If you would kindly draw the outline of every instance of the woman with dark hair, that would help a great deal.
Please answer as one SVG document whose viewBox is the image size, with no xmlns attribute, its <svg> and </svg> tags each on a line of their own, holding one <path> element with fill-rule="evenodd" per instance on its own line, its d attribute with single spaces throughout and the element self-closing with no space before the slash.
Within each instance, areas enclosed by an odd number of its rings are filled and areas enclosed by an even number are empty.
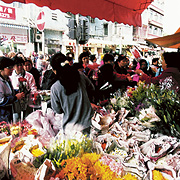
<svg viewBox="0 0 180 180">
<path fill-rule="evenodd" d="M 64 112 L 63 121 L 63 126 L 64 134 L 69 134 L 67 133 L 73 130 L 82 132 L 88 134 L 90 133 L 91 121 L 92 116 L 93 118 L 93 109 L 92 109 L 90 101 L 88 97 L 90 91 L 94 91 L 94 87 L 91 82 L 83 73 L 78 71 L 77 69 L 72 66 L 70 66 L 66 56 L 61 53 L 57 53 L 50 58 L 50 63 L 52 67 L 53 72 L 56 74 L 57 80 L 52 86 L 51 89 L 51 106 L 54 111 L 59 114 Z"/>
<path fill-rule="evenodd" d="M 151 77 L 147 75 L 141 70 L 136 70 L 136 73 L 140 75 L 141 75 L 140 80 L 144 81 L 149 84 L 150 83 L 157 84 L 163 89 L 167 89 L 174 90 L 180 94 L 180 72 L 177 66 L 178 66 L 180 58 L 180 54 L 177 52 L 167 52 L 163 53 L 162 65 L 163 71 L 160 75 L 155 77 Z"/>
<path fill-rule="evenodd" d="M 36 85 L 37 89 L 40 89 L 40 76 L 41 76 L 38 70 L 36 69 L 38 68 L 33 67 L 33 63 L 31 59 L 29 58 L 25 58 L 24 66 L 24 70 L 32 74 L 35 80 Z"/>
<path fill-rule="evenodd" d="M 11 76 L 12 75 L 14 63 L 13 60 L 7 57 L 0 57 L 0 122 L 4 121 L 9 122 L 11 122 L 13 119 L 13 104 L 18 100 L 23 98 L 24 96 L 24 92 L 15 94 L 15 92 L 12 86 L 9 76 Z"/>
<path fill-rule="evenodd" d="M 25 97 L 21 102 L 19 101 L 15 103 L 15 112 L 14 117 L 16 117 L 17 122 L 20 118 L 24 118 L 28 116 L 33 110 L 29 105 L 29 96 L 30 92 L 36 92 L 37 90 L 35 80 L 32 74 L 24 70 L 24 64 L 25 62 L 22 57 L 16 56 L 12 59 L 14 62 L 14 69 L 11 76 L 10 77 L 12 84 L 13 88 L 20 91 L 21 91 L 22 88 L 25 94 Z M 23 110 L 23 117 L 21 117 L 21 113 Z M 20 82 L 23 80 L 25 82 Z"/>
<path fill-rule="evenodd" d="M 140 68 L 145 74 L 149 75 L 148 66 L 148 64 L 146 60 L 145 59 L 141 59 L 139 62 L 140 66 Z"/>
</svg>

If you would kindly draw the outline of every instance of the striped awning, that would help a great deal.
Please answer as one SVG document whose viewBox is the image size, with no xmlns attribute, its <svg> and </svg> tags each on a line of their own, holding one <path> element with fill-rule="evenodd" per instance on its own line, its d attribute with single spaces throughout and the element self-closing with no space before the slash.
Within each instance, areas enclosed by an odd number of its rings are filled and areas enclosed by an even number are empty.
<svg viewBox="0 0 180 180">
<path fill-rule="evenodd" d="M 30 29 L 26 26 L 23 26 L 10 24 L 6 24 L 0 23 L 0 27 L 7 27 L 11 28 L 24 29 Z"/>
</svg>

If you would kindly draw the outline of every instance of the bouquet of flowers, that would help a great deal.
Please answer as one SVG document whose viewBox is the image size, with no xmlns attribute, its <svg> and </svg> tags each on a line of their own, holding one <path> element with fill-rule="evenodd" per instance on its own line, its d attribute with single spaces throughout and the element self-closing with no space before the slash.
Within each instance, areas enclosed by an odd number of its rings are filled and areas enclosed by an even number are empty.
<svg viewBox="0 0 180 180">
<path fill-rule="evenodd" d="M 4 133 L 9 136 L 10 134 L 10 124 L 6 123 L 8 122 L 3 121 L 1 122 L 0 123 L 0 133 Z"/>
<path fill-rule="evenodd" d="M 94 153 L 93 153 L 86 153 L 88 154 L 83 154 L 82 157 L 74 157 L 70 159 L 65 160 L 61 162 L 61 169 L 55 176 L 55 178 L 72 180 L 73 179 L 100 179 L 104 180 L 109 179 L 114 179 L 114 180 L 118 179 L 120 180 L 120 176 L 113 171 L 111 169 L 108 165 L 104 164 L 98 160 L 102 156 Z"/>
<path fill-rule="evenodd" d="M 25 96 L 25 97 L 20 100 L 20 104 L 22 112 L 24 110 L 26 110 L 28 101 L 28 95 L 30 92 L 31 91 L 27 89 L 27 79 L 22 77 L 21 77 L 17 80 L 19 80 L 19 90 L 20 92 L 24 92 Z"/>
<path fill-rule="evenodd" d="M 173 90 L 163 89 L 153 84 L 147 85 L 141 81 L 136 88 L 130 88 L 123 94 L 124 95 L 119 97 L 115 97 L 115 99 L 111 100 L 111 107 L 116 111 L 122 108 L 123 107 L 130 111 L 130 116 L 135 116 L 139 118 L 139 116 L 142 112 L 142 110 L 150 108 L 152 106 L 154 110 L 154 112 L 160 120 L 156 121 L 152 130 L 155 132 L 160 132 L 164 134 L 173 136 L 178 137 L 180 137 L 180 100 L 179 96 Z M 146 118 L 146 122 L 152 119 L 150 118 Z"/>
<path fill-rule="evenodd" d="M 70 158 L 79 156 L 84 153 L 88 153 L 92 152 L 93 145 L 93 141 L 86 137 L 87 136 L 82 135 L 81 139 L 69 138 L 64 140 L 60 139 L 53 142 L 52 143 L 50 147 L 49 149 L 48 147 L 46 154 L 40 158 L 36 158 L 34 162 L 33 161 L 34 166 L 39 168 L 42 164 L 47 157 L 50 161 L 51 160 L 55 167 L 59 168 L 61 165 L 61 163 L 62 161 Z"/>
</svg>

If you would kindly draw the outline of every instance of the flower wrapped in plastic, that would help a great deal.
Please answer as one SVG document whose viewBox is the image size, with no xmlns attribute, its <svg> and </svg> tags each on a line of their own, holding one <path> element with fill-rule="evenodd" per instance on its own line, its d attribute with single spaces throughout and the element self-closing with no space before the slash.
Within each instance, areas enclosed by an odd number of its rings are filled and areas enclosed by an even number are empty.
<svg viewBox="0 0 180 180">
<path fill-rule="evenodd" d="M 27 79 L 22 77 L 21 77 L 17 80 L 19 80 L 19 90 L 20 94 L 22 92 L 24 92 L 25 96 L 25 97 L 20 100 L 20 104 L 22 112 L 24 110 L 26 110 L 28 101 L 28 97 L 29 99 L 28 95 L 30 92 L 31 91 L 27 89 Z"/>
</svg>

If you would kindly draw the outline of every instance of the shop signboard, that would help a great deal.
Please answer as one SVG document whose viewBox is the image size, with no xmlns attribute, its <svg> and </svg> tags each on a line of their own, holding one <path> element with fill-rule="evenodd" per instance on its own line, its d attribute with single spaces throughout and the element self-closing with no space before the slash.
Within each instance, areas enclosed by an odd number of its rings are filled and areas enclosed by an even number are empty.
<svg viewBox="0 0 180 180">
<path fill-rule="evenodd" d="M 0 34 L 1 37 L 3 38 L 4 42 L 10 42 L 11 41 L 15 43 L 28 43 L 28 37 L 25 35 L 19 35 L 5 34 Z"/>
<path fill-rule="evenodd" d="M 1 6 L 0 4 L 0 18 L 2 18 L 14 20 L 16 19 L 15 8 L 5 6 Z"/>
</svg>

